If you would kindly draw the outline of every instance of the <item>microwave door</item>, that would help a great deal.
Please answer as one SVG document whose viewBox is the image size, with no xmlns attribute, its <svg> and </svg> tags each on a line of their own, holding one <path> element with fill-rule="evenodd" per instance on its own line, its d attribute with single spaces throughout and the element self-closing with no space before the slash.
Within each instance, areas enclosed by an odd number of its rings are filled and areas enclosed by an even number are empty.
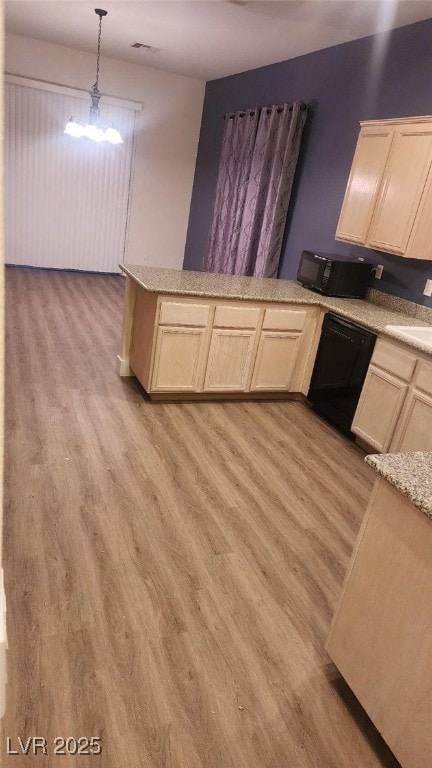
<svg viewBox="0 0 432 768">
<path fill-rule="evenodd" d="M 321 287 L 323 267 L 323 264 L 316 260 L 303 257 L 301 263 L 298 278 L 299 282 L 319 288 Z"/>
</svg>

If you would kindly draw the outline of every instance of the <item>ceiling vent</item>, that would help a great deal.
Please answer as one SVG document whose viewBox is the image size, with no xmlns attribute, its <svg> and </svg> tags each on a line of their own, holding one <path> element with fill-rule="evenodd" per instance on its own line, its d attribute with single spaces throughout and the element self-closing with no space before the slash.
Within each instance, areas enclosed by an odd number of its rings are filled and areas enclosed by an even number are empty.
<svg viewBox="0 0 432 768">
<path fill-rule="evenodd" d="M 141 43 L 140 42 L 136 42 L 130 45 L 132 46 L 130 47 L 138 49 L 143 49 L 148 52 L 154 53 L 158 53 L 161 49 L 155 47 L 150 45 Z"/>
</svg>

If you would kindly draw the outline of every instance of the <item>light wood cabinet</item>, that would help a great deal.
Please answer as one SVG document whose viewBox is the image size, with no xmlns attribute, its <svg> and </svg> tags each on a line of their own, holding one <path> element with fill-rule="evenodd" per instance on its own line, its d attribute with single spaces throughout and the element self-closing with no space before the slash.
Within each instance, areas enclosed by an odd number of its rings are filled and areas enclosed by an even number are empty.
<svg viewBox="0 0 432 768">
<path fill-rule="evenodd" d="M 336 239 L 363 245 L 409 258 L 432 259 L 432 228 L 431 223 L 432 201 L 432 116 L 421 118 L 412 118 L 361 123 L 361 129 L 336 232 Z"/>
<path fill-rule="evenodd" d="M 161 301 L 159 308 L 159 325 L 157 330 L 156 347 L 153 365 L 153 375 L 151 385 L 151 390 L 157 392 L 168 392 L 173 391 L 194 392 L 198 390 L 202 383 L 204 372 L 204 361 L 205 345 L 211 305 L 203 303 L 188 303 L 172 301 Z"/>
<path fill-rule="evenodd" d="M 399 127 L 395 130 L 392 147 L 378 202 L 371 225 L 368 241 L 370 247 L 403 255 L 407 252 L 407 247 L 432 159 L 432 123 L 428 125 L 409 125 L 405 128 Z"/>
<path fill-rule="evenodd" d="M 396 441 L 390 450 L 396 452 L 427 451 L 432 451 L 432 397 L 425 394 L 414 388 L 406 402 L 406 409 L 403 414 L 401 428 Z"/>
<path fill-rule="evenodd" d="M 390 447 L 392 452 L 432 451 L 432 364 L 420 360 L 417 367 L 413 385 L 407 398 L 400 419 L 400 423 Z"/>
<path fill-rule="evenodd" d="M 260 321 L 261 311 L 257 306 L 239 306 L 222 303 L 215 306 L 204 385 L 203 392 L 243 392 L 247 391 L 253 364 L 253 357 L 257 327 Z"/>
<path fill-rule="evenodd" d="M 415 368 L 416 362 L 416 356 L 403 349 L 396 343 L 378 338 L 376 343 L 351 428 L 354 433 L 370 446 L 380 452 L 387 452 L 393 437 Z"/>
<path fill-rule="evenodd" d="M 199 328 L 165 327 L 161 326 L 158 330 L 151 390 L 157 392 L 177 391 L 194 392 L 199 389 L 202 378 L 202 370 L 205 330 Z"/>
<path fill-rule="evenodd" d="M 213 329 L 212 333 L 204 386 L 204 392 L 221 391 L 226 392 L 230 391 L 239 392 L 246 391 L 253 360 L 252 355 L 255 336 L 255 332 L 250 330 L 224 329 Z"/>
<path fill-rule="evenodd" d="M 408 388 L 406 383 L 385 371 L 370 364 L 351 429 L 355 434 L 379 452 L 386 452 L 390 444 Z"/>
<path fill-rule="evenodd" d="M 379 188 L 384 171 L 393 137 L 392 128 L 375 126 L 369 127 L 365 125 L 360 132 L 339 220 L 335 239 L 361 244 L 366 243 L 368 233 Z"/>
<path fill-rule="evenodd" d="M 289 390 L 292 377 L 299 349 L 301 334 L 293 332 L 269 331 L 263 330 L 260 337 L 251 387 L 251 391 L 268 390 Z"/>
<path fill-rule="evenodd" d="M 380 452 L 432 451 L 432 363 L 395 341 L 378 339 L 367 374 L 351 429 L 364 443 Z"/>
<path fill-rule="evenodd" d="M 210 304 L 193 302 L 163 301 L 158 302 L 157 296 L 136 288 L 135 295 L 130 347 L 130 367 L 147 391 L 164 392 L 193 392 L 199 390 L 203 380 L 207 337 L 210 312 Z"/>
<path fill-rule="evenodd" d="M 258 346 L 251 386 L 251 391 L 265 390 L 270 391 L 290 391 L 293 374 L 297 361 L 302 338 L 302 333 L 307 321 L 307 312 L 303 310 L 271 308 L 265 310 Z"/>
<path fill-rule="evenodd" d="M 430 586 L 432 578 L 432 521 L 383 479 L 378 479 L 360 531 L 326 646 L 328 653 L 380 733 L 404 768 L 425 768 L 431 764 L 432 741 L 430 724 L 432 716 L 431 660 L 432 603 L 430 599 Z"/>
<path fill-rule="evenodd" d="M 410 258 L 421 259 L 432 259 L 432 238 L 431 233 L 432 211 L 432 173 L 430 173 L 427 181 L 416 217 L 414 225 L 412 229 L 406 255 Z"/>
<path fill-rule="evenodd" d="M 137 287 L 135 292 L 128 367 L 135 374 L 149 394 L 157 396 L 191 394 L 216 397 L 228 393 L 301 392 L 307 394 L 314 358 L 319 339 L 321 311 L 316 307 L 236 300 L 231 302 L 220 299 L 197 300 L 186 297 L 157 296 Z"/>
</svg>

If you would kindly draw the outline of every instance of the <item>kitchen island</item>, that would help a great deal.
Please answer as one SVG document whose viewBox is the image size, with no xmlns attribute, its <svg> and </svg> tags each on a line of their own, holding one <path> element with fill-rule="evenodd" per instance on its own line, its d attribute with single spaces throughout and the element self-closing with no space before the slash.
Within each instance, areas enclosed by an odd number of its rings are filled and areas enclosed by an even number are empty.
<svg viewBox="0 0 432 768">
<path fill-rule="evenodd" d="M 432 580 L 432 453 L 413 453 L 366 456 L 366 461 L 379 474 L 356 544 L 327 644 L 327 651 L 389 746 L 404 768 L 424 768 L 432 763 L 432 604 L 430 598 L 430 587 Z"/>
<path fill-rule="evenodd" d="M 321 296 L 293 281 L 214 274 L 128 265 L 120 267 L 126 275 L 126 287 L 121 350 L 117 363 L 117 371 L 120 376 L 136 375 L 152 399 L 214 399 L 219 397 L 278 398 L 307 396 L 308 390 L 325 311 L 332 311 L 376 332 L 384 332 L 386 325 L 426 325 L 425 321 L 369 301 Z"/>
</svg>

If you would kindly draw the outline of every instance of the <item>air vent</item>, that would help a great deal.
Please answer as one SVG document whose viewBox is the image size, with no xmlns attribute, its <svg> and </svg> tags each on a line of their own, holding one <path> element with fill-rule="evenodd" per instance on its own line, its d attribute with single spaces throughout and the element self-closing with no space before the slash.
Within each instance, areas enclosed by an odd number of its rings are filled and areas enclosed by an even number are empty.
<svg viewBox="0 0 432 768">
<path fill-rule="evenodd" d="M 154 53 L 158 53 L 161 49 L 155 47 L 150 45 L 141 43 L 140 42 L 136 42 L 130 45 L 132 46 L 130 47 L 138 49 L 143 49 L 148 52 Z"/>
</svg>

